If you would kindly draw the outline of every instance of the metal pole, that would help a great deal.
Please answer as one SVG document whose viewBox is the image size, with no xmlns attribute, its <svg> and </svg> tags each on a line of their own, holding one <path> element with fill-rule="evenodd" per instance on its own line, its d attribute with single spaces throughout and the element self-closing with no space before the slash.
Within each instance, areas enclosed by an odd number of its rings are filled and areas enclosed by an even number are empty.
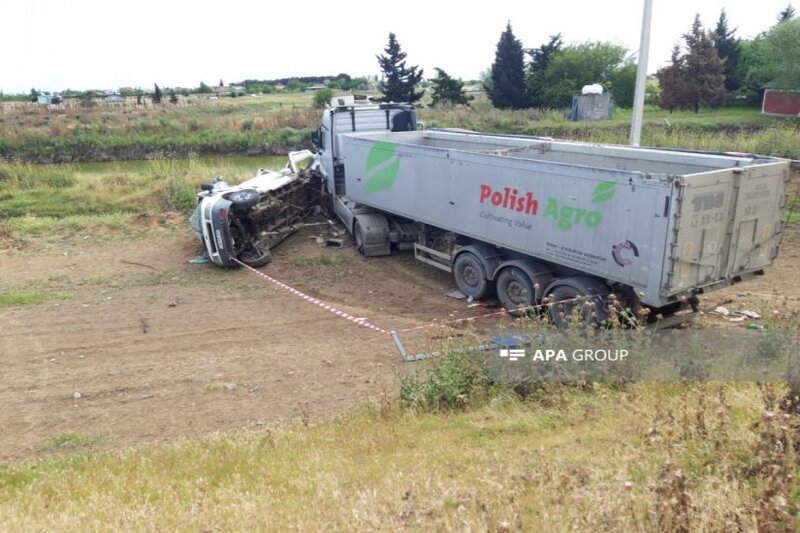
<svg viewBox="0 0 800 533">
<path fill-rule="evenodd" d="M 646 80 L 647 76 L 647 67 L 649 51 L 652 8 L 652 0 L 644 0 L 644 9 L 640 42 L 637 72 L 632 120 L 630 136 L 630 144 L 633 146 L 640 146 Z"/>
</svg>

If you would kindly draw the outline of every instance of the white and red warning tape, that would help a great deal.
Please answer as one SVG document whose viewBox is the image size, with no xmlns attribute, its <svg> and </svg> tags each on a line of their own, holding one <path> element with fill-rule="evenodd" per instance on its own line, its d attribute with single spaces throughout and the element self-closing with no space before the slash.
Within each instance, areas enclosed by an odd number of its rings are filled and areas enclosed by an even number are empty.
<svg viewBox="0 0 800 533">
<path fill-rule="evenodd" d="M 397 333 L 403 333 L 422 330 L 435 327 L 445 327 L 464 322 L 469 322 L 488 317 L 509 314 L 505 309 L 495 312 L 477 316 L 438 322 L 434 322 L 419 326 L 411 327 L 399 330 L 388 330 L 370 323 L 366 318 L 356 317 L 333 306 L 323 301 L 308 295 L 258 270 L 243 263 L 237 259 L 233 258 L 236 263 L 281 288 L 300 298 L 352 323 L 369 329 L 387 336 L 392 340 L 399 352 L 402 359 L 407 362 L 417 361 L 439 356 L 439 352 L 433 352 L 414 355 L 407 353 Z M 520 308 L 520 311 L 546 308 L 550 305 L 546 303 Z M 469 348 L 473 350 L 484 350 L 494 347 L 493 343 Z M 576 300 L 580 298 L 572 298 L 558 302 L 563 303 Z"/>
<path fill-rule="evenodd" d="M 366 318 L 354 316 L 323 301 L 308 295 L 258 270 L 243 263 L 235 258 L 231 258 L 238 264 L 268 281 L 298 297 L 350 322 L 391 337 L 396 337 L 397 333 L 404 333 L 437 327 L 444 327 L 494 316 L 509 315 L 508 311 L 504 309 L 499 311 L 476 316 L 431 323 L 397 330 L 388 330 L 370 323 Z M 532 310 L 546 308 L 550 304 L 539 304 L 520 308 L 520 311 Z M 558 303 L 565 303 L 579 298 L 573 298 Z"/>
</svg>

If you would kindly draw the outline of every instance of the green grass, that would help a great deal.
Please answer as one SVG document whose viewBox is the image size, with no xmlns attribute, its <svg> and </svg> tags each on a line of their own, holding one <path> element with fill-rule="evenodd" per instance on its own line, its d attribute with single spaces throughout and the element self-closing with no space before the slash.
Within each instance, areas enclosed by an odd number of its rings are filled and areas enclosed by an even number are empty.
<svg viewBox="0 0 800 533">
<path fill-rule="evenodd" d="M 27 215 L 10 218 L 8 224 L 14 234 L 20 237 L 37 236 L 56 234 L 62 235 L 82 233 L 88 230 L 95 232 L 99 229 L 107 229 L 115 232 L 126 231 L 130 226 L 131 216 L 123 213 L 111 213 L 98 215 L 73 215 L 64 217 Z"/>
<path fill-rule="evenodd" d="M 682 510 L 673 501 L 686 497 L 691 504 L 684 512 L 692 530 L 755 529 L 762 496 L 770 483 L 768 473 L 759 473 L 759 441 L 778 429 L 761 419 L 762 394 L 754 385 L 711 385 L 641 384 L 621 390 L 599 386 L 588 392 L 573 387 L 553 385 L 536 400 L 524 401 L 500 394 L 471 409 L 444 415 L 400 409 L 387 400 L 335 420 L 311 425 L 295 425 L 111 453 L 79 454 L 0 469 L 0 529 L 65 530 L 249 530 L 253 529 L 346 530 L 459 529 L 490 530 L 656 530 L 669 519 L 680 519 Z M 690 480 L 684 489 L 671 484 L 663 472 L 680 472 Z M 796 508 L 796 498 L 787 493 L 788 510 Z"/>
<path fill-rule="evenodd" d="M 651 106 L 646 110 L 641 143 L 643 146 L 755 153 L 800 160 L 800 120 L 791 118 L 763 117 L 757 109 L 727 108 L 716 110 L 703 110 L 698 114 L 688 111 L 677 111 L 672 114 Z M 616 110 L 612 120 L 599 122 L 573 122 L 568 120 L 566 111 L 555 110 L 529 110 L 507 111 L 495 109 L 483 99 L 479 99 L 471 108 L 462 107 L 420 110 L 420 117 L 428 127 L 451 127 L 490 132 L 527 135 L 546 136 L 563 139 L 612 144 L 629 144 L 631 110 Z"/>
<path fill-rule="evenodd" d="M 97 439 L 93 439 L 72 433 L 63 433 L 49 440 L 44 447 L 45 450 L 53 450 L 76 449 L 88 447 L 97 443 Z"/>
<path fill-rule="evenodd" d="M 320 111 L 311 106 L 311 96 L 304 94 L 277 94 L 251 98 L 211 100 L 193 97 L 186 105 L 111 109 L 104 107 L 51 111 L 36 105 L 8 113 L 0 137 L 0 157 L 37 162 L 65 162 L 134 159 L 157 157 L 182 157 L 193 154 L 215 155 L 252 153 L 277 154 L 309 145 L 310 131 L 319 124 Z M 766 117 L 757 109 L 727 108 L 712 110 L 670 112 L 649 106 L 646 110 L 642 141 L 644 145 L 667 147 L 745 151 L 799 159 L 798 119 Z M 485 96 L 480 95 L 469 107 L 419 108 L 420 119 L 430 127 L 456 127 L 488 132 L 535 135 L 596 142 L 627 144 L 631 111 L 617 109 L 612 120 L 599 123 L 575 123 L 567 120 L 568 110 L 499 110 L 492 107 Z"/>
<path fill-rule="evenodd" d="M 103 173 L 94 168 L 87 170 L 78 165 L 67 164 L 55 165 L 39 165 L 12 163 L 0 163 L 0 200 L 0 214 L 12 218 L 29 217 L 21 226 L 33 231 L 43 226 L 30 217 L 42 217 L 46 220 L 69 219 L 78 222 L 85 221 L 88 216 L 109 216 L 108 221 L 123 213 L 160 213 L 166 211 L 190 211 L 195 204 L 199 184 L 208 181 L 216 174 L 222 173 L 228 183 L 236 183 L 253 175 L 255 168 L 246 169 L 222 162 L 188 158 L 184 159 L 161 159 L 144 162 L 131 169 L 111 164 Z M 252 161 L 254 168 L 258 162 Z"/>
<path fill-rule="evenodd" d="M 69 298 L 69 295 L 60 293 L 40 291 L 9 291 L 7 292 L 0 292 L 0 308 L 7 307 L 25 306 L 38 304 L 52 300 Z"/>
</svg>

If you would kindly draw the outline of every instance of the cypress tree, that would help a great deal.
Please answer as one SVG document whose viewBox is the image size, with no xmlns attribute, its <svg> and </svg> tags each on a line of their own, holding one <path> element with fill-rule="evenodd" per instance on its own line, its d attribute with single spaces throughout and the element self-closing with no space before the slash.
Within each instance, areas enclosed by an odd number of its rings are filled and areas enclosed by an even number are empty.
<svg viewBox="0 0 800 533">
<path fill-rule="evenodd" d="M 450 76 L 443 70 L 439 68 L 434 68 L 437 72 L 437 77 L 431 80 L 433 93 L 431 106 L 435 106 L 440 103 L 446 103 L 454 105 L 468 105 L 472 97 L 467 97 L 463 91 L 464 83 L 460 80 L 455 79 Z"/>
<path fill-rule="evenodd" d="M 151 98 L 153 104 L 160 104 L 162 99 L 162 92 L 157 84 L 154 84 L 154 92 Z"/>
<path fill-rule="evenodd" d="M 528 95 L 530 106 L 540 108 L 545 107 L 546 103 L 544 95 L 545 79 L 545 72 L 550 62 L 552 56 L 561 49 L 563 43 L 560 32 L 559 34 L 551 36 L 549 42 L 540 46 L 539 48 L 529 49 L 525 51 L 530 57 L 530 62 L 526 76 L 526 88 Z"/>
<path fill-rule="evenodd" d="M 419 100 L 423 95 L 425 91 L 415 92 L 416 85 L 422 80 L 423 70 L 415 66 L 406 67 L 406 53 L 402 51 L 401 47 L 394 33 L 389 33 L 389 42 L 384 50 L 385 54 L 376 56 L 384 77 L 378 86 L 383 95 L 383 101 L 413 103 Z"/>
<path fill-rule="evenodd" d="M 487 88 L 491 102 L 495 107 L 503 109 L 520 109 L 528 107 L 528 101 L 525 88 L 524 63 L 522 44 L 514 35 L 509 21 L 505 30 L 502 34 L 496 48 L 495 60 L 491 69 L 491 86 Z"/>
<path fill-rule="evenodd" d="M 724 76 L 724 63 L 718 55 L 712 33 L 703 29 L 698 15 L 696 15 L 692 28 L 684 37 L 686 43 L 687 53 L 684 60 L 688 95 L 694 111 L 699 112 L 700 105 L 706 105 L 712 107 L 718 107 L 723 103 L 725 94 Z"/>
<path fill-rule="evenodd" d="M 734 36 L 737 29 L 729 30 L 727 18 L 724 8 L 721 13 L 714 32 L 715 43 L 717 52 L 720 58 L 725 62 L 724 69 L 725 79 L 724 84 L 726 92 L 732 92 L 738 90 L 741 86 L 741 60 L 740 40 Z"/>
</svg>

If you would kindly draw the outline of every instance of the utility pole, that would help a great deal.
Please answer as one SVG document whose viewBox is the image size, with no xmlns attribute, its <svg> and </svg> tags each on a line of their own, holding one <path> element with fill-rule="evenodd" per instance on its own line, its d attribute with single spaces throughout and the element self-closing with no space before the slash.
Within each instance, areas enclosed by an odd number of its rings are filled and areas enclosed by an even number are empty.
<svg viewBox="0 0 800 533">
<path fill-rule="evenodd" d="M 642 126 L 645 89 L 647 74 L 647 67 L 649 51 L 652 8 L 652 0 L 644 0 L 644 9 L 640 42 L 638 63 L 636 80 L 634 101 L 630 137 L 630 145 L 640 147 L 640 142 Z"/>
</svg>

